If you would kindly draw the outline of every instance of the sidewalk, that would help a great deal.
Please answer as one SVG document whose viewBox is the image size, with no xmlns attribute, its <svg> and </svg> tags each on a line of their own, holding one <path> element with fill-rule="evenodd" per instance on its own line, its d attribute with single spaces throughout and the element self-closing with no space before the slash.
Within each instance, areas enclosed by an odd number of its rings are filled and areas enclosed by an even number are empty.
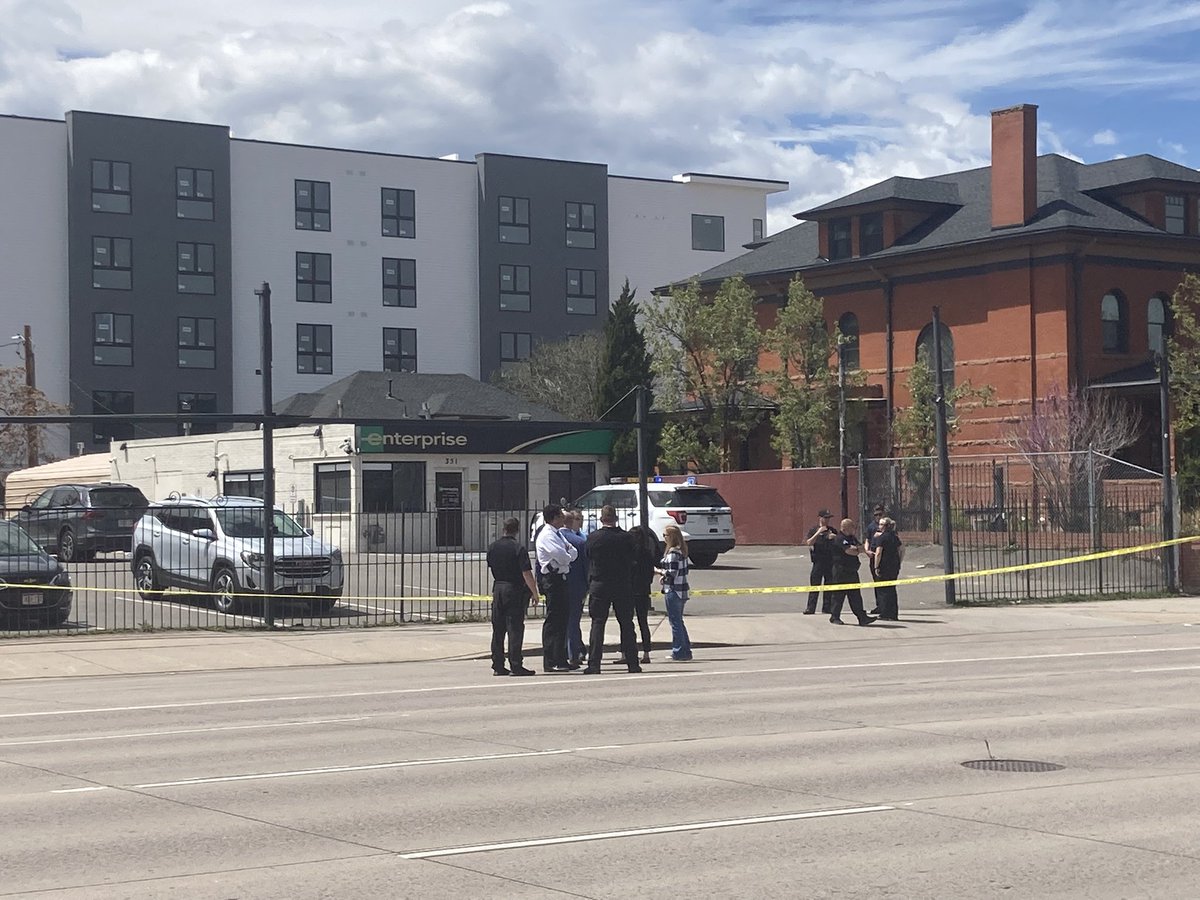
<svg viewBox="0 0 1200 900">
<path fill-rule="evenodd" d="M 207 631 L 31 638 L 0 641 L 0 681 L 18 679 L 407 662 L 487 658 L 491 626 L 474 623 L 458 625 L 412 625 L 388 628 L 362 628 L 316 631 Z M 701 656 L 704 647 L 796 644 L 847 641 L 891 641 L 1000 632 L 1036 631 L 1131 624 L 1200 626 L 1200 596 L 993 608 L 924 607 L 905 614 L 898 627 L 887 622 L 868 628 L 831 626 L 823 615 L 805 616 L 794 613 L 704 615 L 687 617 L 689 633 Z M 663 616 L 651 617 L 656 652 L 670 645 L 670 630 Z M 535 659 L 540 646 L 540 619 L 527 630 L 526 654 Z M 607 637 L 611 647 L 618 635 L 611 619 Z"/>
</svg>

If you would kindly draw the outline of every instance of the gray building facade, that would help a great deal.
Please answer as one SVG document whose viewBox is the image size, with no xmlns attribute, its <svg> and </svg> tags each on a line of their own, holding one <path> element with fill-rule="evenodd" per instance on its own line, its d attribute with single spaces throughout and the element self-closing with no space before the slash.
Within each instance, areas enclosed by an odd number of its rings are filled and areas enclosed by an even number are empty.
<svg viewBox="0 0 1200 900">
<path fill-rule="evenodd" d="M 476 156 L 479 188 L 479 278 L 480 378 L 486 380 L 503 365 L 527 357 L 538 340 L 557 340 L 603 328 L 609 307 L 608 171 L 606 165 L 484 153 Z"/>
<path fill-rule="evenodd" d="M 128 413 L 229 412 L 232 404 L 230 155 L 228 127 L 80 112 L 66 114 L 68 142 L 68 208 L 69 358 L 71 406 L 78 413 L 112 414 L 113 422 L 75 427 L 70 440 L 90 450 L 116 440 L 174 433 L 176 429 L 129 423 L 122 418 Z"/>
</svg>

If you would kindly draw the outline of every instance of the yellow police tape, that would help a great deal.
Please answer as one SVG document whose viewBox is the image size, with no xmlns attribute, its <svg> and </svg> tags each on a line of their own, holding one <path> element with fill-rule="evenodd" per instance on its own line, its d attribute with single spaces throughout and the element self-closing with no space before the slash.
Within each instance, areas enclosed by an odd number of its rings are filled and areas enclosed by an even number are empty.
<svg viewBox="0 0 1200 900">
<path fill-rule="evenodd" d="M 1069 565 L 1112 557 L 1146 552 L 1200 540 L 1200 536 L 1189 536 L 1169 540 L 1051 560 L 949 574 L 940 574 L 884 581 L 859 582 L 852 584 L 825 585 L 824 589 L 848 590 L 892 586 L 899 586 L 976 578 Z M 491 595 L 453 595 L 449 594 L 402 596 L 398 597 L 382 595 L 351 596 L 311 594 L 264 594 L 260 592 L 232 592 L 225 595 L 234 598 L 299 600 L 314 599 L 354 602 L 374 602 L 382 600 L 400 600 L 406 602 L 456 601 L 470 603 L 491 603 Z M 733 596 L 751 594 L 807 593 L 823 590 L 822 586 L 796 585 L 775 587 L 690 590 L 689 597 Z M 37 591 L 60 590 L 97 593 L 128 593 L 137 589 L 129 587 L 89 587 L 50 585 L 37 585 Z M 184 589 L 171 589 L 171 596 L 212 597 L 212 592 Z M 142 596 L 165 596 L 168 590 L 137 592 Z M 0 578 L 0 589 L 6 584 Z"/>
</svg>

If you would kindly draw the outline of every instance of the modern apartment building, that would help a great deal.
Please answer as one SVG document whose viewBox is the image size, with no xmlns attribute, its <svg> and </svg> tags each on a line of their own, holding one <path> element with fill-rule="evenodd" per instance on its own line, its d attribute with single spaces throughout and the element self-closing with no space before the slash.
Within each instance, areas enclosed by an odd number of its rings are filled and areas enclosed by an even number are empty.
<svg viewBox="0 0 1200 900">
<path fill-rule="evenodd" d="M 787 189 L 787 182 L 695 174 L 660 180 L 611 176 L 606 165 L 483 153 L 468 161 L 234 139 L 226 126 L 69 111 L 63 121 L 0 116 L 0 151 L 16 176 L 0 188 L 9 209 L 22 211 L 0 223 L 0 260 L 7 288 L 0 295 L 0 330 L 33 326 L 40 388 L 77 413 L 113 413 L 114 423 L 76 429 L 69 440 L 90 449 L 155 431 L 121 420 L 124 414 L 150 412 L 252 412 L 260 407 L 258 302 L 254 292 L 266 281 L 272 290 L 275 397 L 311 391 L 359 370 L 466 374 L 486 380 L 505 363 L 525 358 L 537 342 L 597 330 L 625 278 L 648 300 L 651 288 L 732 259 L 764 235 L 767 195 Z"/>
</svg>

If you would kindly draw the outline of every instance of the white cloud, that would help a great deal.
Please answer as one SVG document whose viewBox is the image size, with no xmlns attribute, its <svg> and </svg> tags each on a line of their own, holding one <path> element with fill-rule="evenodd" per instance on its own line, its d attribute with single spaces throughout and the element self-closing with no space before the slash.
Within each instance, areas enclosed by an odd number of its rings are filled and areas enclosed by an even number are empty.
<svg viewBox="0 0 1200 900">
<path fill-rule="evenodd" d="M 1106 129 L 1095 133 L 1091 139 L 1091 143 L 1098 146 L 1112 146 L 1118 144 L 1118 138 L 1115 132 L 1111 129 Z"/>
<path fill-rule="evenodd" d="M 508 0 L 407 0 L 400 4 L 369 0 L 209 0 L 199 13 L 151 0 L 0 0 L 0 112 L 56 117 L 73 108 L 224 123 L 239 136 L 431 155 L 493 151 L 604 161 L 616 173 L 658 176 L 693 170 L 787 179 L 793 190 L 772 199 L 771 230 L 792 225 L 790 213 L 895 174 L 923 176 L 986 164 L 990 137 L 986 108 L 977 108 L 979 92 L 1006 98 L 1000 104 L 1036 100 L 1041 88 L 1118 91 L 1153 83 L 1188 91 L 1200 65 L 1141 52 L 1166 29 L 1177 35 L 1200 32 L 1200 3 L 1159 0 L 1036 0 L 1013 12 L 1004 0 L 981 0 L 968 6 L 949 0 L 864 0 L 823 10 L 800 0 Z M 1111 132 L 1102 104 L 1092 128 L 1049 124 L 1076 111 L 1043 109 L 1041 145 L 1072 156 L 1070 144 L 1108 145 Z"/>
</svg>

